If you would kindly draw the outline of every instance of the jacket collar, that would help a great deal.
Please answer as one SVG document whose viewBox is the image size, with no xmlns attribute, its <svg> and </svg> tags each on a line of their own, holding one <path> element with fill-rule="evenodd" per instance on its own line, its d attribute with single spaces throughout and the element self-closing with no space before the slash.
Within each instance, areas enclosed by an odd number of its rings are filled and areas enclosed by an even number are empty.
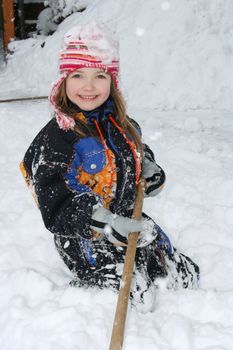
<svg viewBox="0 0 233 350">
<path fill-rule="evenodd" d="M 114 104 L 111 98 L 108 98 L 102 105 L 95 109 L 91 111 L 85 111 L 79 108 L 78 106 L 71 102 L 69 103 L 72 108 L 78 113 L 82 113 L 82 115 L 86 118 L 87 122 L 89 125 L 93 125 L 95 120 L 98 122 L 100 122 L 104 120 L 107 120 L 109 115 L 113 115 L 114 113 Z"/>
</svg>

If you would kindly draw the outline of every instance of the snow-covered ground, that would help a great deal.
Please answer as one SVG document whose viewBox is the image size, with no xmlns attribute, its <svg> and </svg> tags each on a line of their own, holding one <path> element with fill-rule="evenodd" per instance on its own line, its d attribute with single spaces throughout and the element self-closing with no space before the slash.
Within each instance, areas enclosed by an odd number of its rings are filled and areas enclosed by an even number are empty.
<svg viewBox="0 0 233 350">
<path fill-rule="evenodd" d="M 233 3 L 229 0 L 204 1 L 200 0 L 147 1 L 103 0 L 92 0 L 84 13 L 71 15 L 60 26 L 54 36 L 33 38 L 10 44 L 15 53 L 8 58 L 7 68 L 0 54 L 0 99 L 30 95 L 47 94 L 51 83 L 56 75 L 56 58 L 62 34 L 76 23 L 98 18 L 111 25 L 119 37 L 122 72 L 122 85 L 128 101 L 129 115 L 135 118 L 142 126 L 144 139 L 154 151 L 158 162 L 166 171 L 167 181 L 165 188 L 157 197 L 145 200 L 145 211 L 151 215 L 171 237 L 174 244 L 198 263 L 201 269 L 200 289 L 195 291 L 184 290 L 178 291 L 158 290 L 153 312 L 141 313 L 134 309 L 129 309 L 125 334 L 124 350 L 232 350 L 233 344 L 233 143 L 233 85 L 232 80 L 233 62 Z M 19 163 L 33 138 L 50 117 L 50 111 L 46 100 L 28 102 L 0 103 L 0 161 L 1 165 L 0 184 L 0 350 L 108 350 L 117 297 L 113 292 L 68 287 L 72 277 L 55 250 L 52 235 L 44 227 L 38 210 L 35 205 L 19 171 Z"/>
<path fill-rule="evenodd" d="M 129 309 L 125 335 L 124 350 L 231 350 L 233 342 L 233 246 L 233 181 L 232 177 L 233 165 L 233 141 L 232 137 L 233 125 L 232 114 L 225 112 L 157 112 L 153 110 L 139 110 L 132 107 L 130 112 L 143 126 L 144 137 L 156 153 L 158 162 L 164 167 L 167 173 L 167 186 L 157 198 L 146 200 L 145 209 L 169 233 L 175 245 L 192 257 L 201 267 L 201 281 L 199 290 L 170 291 L 161 289 L 157 291 L 155 307 L 154 311 L 143 314 L 133 309 Z M 117 295 L 109 291 L 78 289 L 67 286 L 72 276 L 60 259 L 53 244 L 52 236 L 43 226 L 40 215 L 19 172 L 18 165 L 31 140 L 50 117 L 47 101 L 0 104 L 1 134 L 1 146 L 0 221 L 1 229 L 0 252 L 0 350 L 59 350 L 108 349 L 116 303 Z"/>
</svg>

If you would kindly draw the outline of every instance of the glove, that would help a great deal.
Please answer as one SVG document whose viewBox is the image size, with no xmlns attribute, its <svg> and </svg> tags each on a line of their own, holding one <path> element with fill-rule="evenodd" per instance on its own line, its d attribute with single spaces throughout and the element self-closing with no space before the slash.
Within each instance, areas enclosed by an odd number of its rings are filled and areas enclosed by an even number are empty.
<svg viewBox="0 0 233 350">
<path fill-rule="evenodd" d="M 144 247 L 148 245 L 157 238 L 157 231 L 155 222 L 150 218 L 146 216 L 144 217 L 143 217 L 141 221 L 142 221 L 143 228 L 139 235 L 137 243 L 137 247 L 140 248 Z"/>
<path fill-rule="evenodd" d="M 102 207 L 100 207 L 94 211 L 92 217 L 92 221 L 91 228 L 97 232 L 104 233 L 107 239 L 112 243 L 117 245 L 122 244 L 128 244 L 128 237 L 129 233 L 134 232 L 140 232 L 137 247 L 143 247 L 149 244 L 153 240 L 154 240 L 157 234 L 156 230 L 154 230 L 154 224 L 153 220 L 144 219 L 138 220 L 121 216 L 116 214 L 111 213 L 111 211 Z"/>
<path fill-rule="evenodd" d="M 146 157 L 143 158 L 142 172 L 142 176 L 145 178 L 146 182 L 145 195 L 150 196 L 156 196 L 161 190 L 165 181 L 165 174 L 162 168 L 158 166 L 154 160 L 151 160 Z"/>
<path fill-rule="evenodd" d="M 141 221 L 130 218 L 124 217 L 113 213 L 109 210 L 104 208 L 105 207 L 100 207 L 94 211 L 92 217 L 92 221 L 91 228 L 100 233 L 104 233 L 107 239 L 111 242 L 115 244 L 123 243 L 127 244 L 128 240 L 128 236 L 130 232 L 140 232 L 143 227 Z"/>
</svg>

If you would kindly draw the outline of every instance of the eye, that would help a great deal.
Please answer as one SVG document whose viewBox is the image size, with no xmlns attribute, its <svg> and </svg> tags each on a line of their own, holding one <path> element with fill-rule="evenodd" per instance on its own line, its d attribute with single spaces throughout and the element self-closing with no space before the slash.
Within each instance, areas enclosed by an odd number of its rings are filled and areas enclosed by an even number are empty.
<svg viewBox="0 0 233 350">
<path fill-rule="evenodd" d="M 72 78 L 81 78 L 82 77 L 80 73 L 74 73 L 72 76 Z"/>
<path fill-rule="evenodd" d="M 106 79 L 107 78 L 106 74 L 102 73 L 98 74 L 96 77 L 99 79 Z"/>
</svg>

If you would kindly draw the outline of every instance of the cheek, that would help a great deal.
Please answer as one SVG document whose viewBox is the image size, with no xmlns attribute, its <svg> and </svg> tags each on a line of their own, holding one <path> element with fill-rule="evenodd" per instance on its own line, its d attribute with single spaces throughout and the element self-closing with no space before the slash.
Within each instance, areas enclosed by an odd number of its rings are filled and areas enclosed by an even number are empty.
<svg viewBox="0 0 233 350">
<path fill-rule="evenodd" d="M 110 95 L 111 87 L 111 82 L 109 82 L 103 86 L 102 93 L 106 96 L 108 97 Z"/>
<path fill-rule="evenodd" d="M 72 80 L 68 80 L 66 83 L 66 93 L 68 97 L 68 98 L 73 95 L 75 91 L 75 87 L 76 87 Z"/>
</svg>

